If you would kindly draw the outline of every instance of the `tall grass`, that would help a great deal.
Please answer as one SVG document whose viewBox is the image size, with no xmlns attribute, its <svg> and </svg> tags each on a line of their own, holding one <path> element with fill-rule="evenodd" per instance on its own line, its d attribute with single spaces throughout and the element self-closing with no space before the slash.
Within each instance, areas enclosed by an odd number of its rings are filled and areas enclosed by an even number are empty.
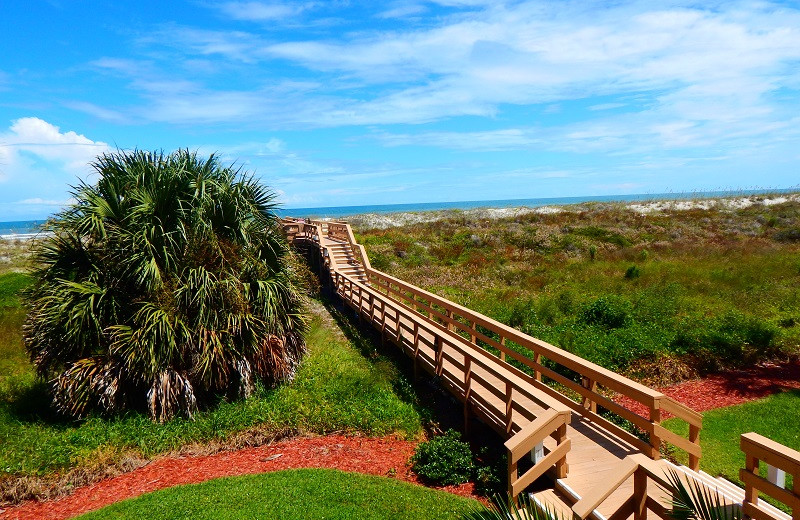
<svg viewBox="0 0 800 520">
<path fill-rule="evenodd" d="M 607 367 L 661 383 L 704 371 L 795 355 L 800 351 L 800 243 L 791 231 L 800 228 L 800 203 L 792 202 L 770 206 L 758 205 L 739 210 L 708 209 L 641 215 L 621 205 L 591 204 L 554 214 L 533 214 L 497 220 L 471 220 L 463 216 L 439 221 L 380 230 L 360 229 L 357 234 L 367 249 L 374 266 L 430 290 Z"/>
</svg>

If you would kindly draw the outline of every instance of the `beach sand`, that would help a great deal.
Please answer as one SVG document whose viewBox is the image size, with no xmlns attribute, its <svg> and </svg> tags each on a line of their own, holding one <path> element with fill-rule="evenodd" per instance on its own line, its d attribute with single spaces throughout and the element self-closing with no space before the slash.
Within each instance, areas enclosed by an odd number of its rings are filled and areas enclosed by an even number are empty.
<svg viewBox="0 0 800 520">
<path fill-rule="evenodd" d="M 645 202 L 592 202 L 560 206 L 555 205 L 535 207 L 481 208 L 462 210 L 441 210 L 414 212 L 382 213 L 369 213 L 350 216 L 343 219 L 322 219 L 326 220 L 345 220 L 355 227 L 362 229 L 379 229 L 423 223 L 450 218 L 464 218 L 472 220 L 482 220 L 506 218 L 529 214 L 549 214 L 567 211 L 575 212 L 600 209 L 608 207 L 623 208 L 642 214 L 655 214 L 696 209 L 707 210 L 711 209 L 728 210 L 737 210 L 756 205 L 769 206 L 790 202 L 800 202 L 800 193 L 770 195 L 752 195 L 732 197 L 671 200 L 656 200 Z"/>
</svg>

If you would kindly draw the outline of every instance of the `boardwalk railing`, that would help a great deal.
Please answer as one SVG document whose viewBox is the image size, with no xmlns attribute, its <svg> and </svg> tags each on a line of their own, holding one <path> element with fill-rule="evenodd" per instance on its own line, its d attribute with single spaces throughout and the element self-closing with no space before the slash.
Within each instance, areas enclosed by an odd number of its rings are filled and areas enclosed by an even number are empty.
<svg viewBox="0 0 800 520">
<path fill-rule="evenodd" d="M 789 507 L 792 511 L 792 520 L 800 520 L 800 452 L 796 451 L 755 433 L 746 433 L 741 436 L 740 446 L 746 457 L 745 468 L 740 470 L 740 478 L 745 485 L 745 497 L 742 508 L 744 513 L 752 518 L 760 520 L 771 520 L 774 516 L 760 504 L 758 496 L 760 492 L 765 494 Z M 762 461 L 767 465 L 768 478 L 761 477 L 759 470 L 759 466 Z M 793 477 L 792 489 L 787 489 L 785 485 L 785 477 L 787 473 Z"/>
<path fill-rule="evenodd" d="M 513 360 L 518 368 L 527 368 L 535 374 L 531 384 L 646 453 L 653 459 L 659 459 L 662 441 L 667 442 L 688 454 L 690 468 L 697 471 L 701 454 L 699 435 L 703 425 L 701 415 L 664 394 L 536 338 L 531 337 L 511 327 L 382 272 L 372 268 L 363 246 L 357 243 L 349 224 L 329 222 L 327 228 L 329 236 L 349 244 L 368 277 L 370 286 L 418 315 L 445 327 L 480 349 L 495 355 L 504 363 Z M 665 412 L 687 422 L 689 426 L 688 440 L 664 428 L 660 424 Z M 598 407 L 631 423 L 649 438 L 649 444 L 637 436 L 622 428 L 599 413 Z M 614 392 L 642 405 L 649 413 L 644 416 L 609 397 Z M 547 380 L 554 382 L 582 397 L 582 403 L 576 402 L 546 384 Z M 321 222 L 311 221 L 319 227 Z"/>
<path fill-rule="evenodd" d="M 503 363 L 510 359 L 532 371 L 535 377 L 530 381 L 536 388 L 550 395 L 648 454 L 654 459 L 659 459 L 661 440 L 666 441 L 689 454 L 689 467 L 698 469 L 700 456 L 699 433 L 702 427 L 702 416 L 664 394 L 629 379 L 543 341 L 534 338 L 483 315 L 374 269 L 366 269 L 371 285 L 384 294 L 398 300 L 418 314 L 447 327 L 477 347 L 496 354 Z M 663 411 L 687 421 L 690 431 L 688 440 L 660 426 Z M 598 406 L 630 422 L 649 436 L 650 444 L 598 414 Z M 650 416 L 644 417 L 607 396 L 609 390 L 644 405 Z M 547 379 L 557 383 L 579 395 L 583 400 L 579 404 L 544 383 Z M 582 383 L 566 376 L 563 372 L 576 374 Z"/>
<path fill-rule="evenodd" d="M 690 466 L 697 468 L 700 456 L 699 435 L 703 420 L 700 415 L 661 393 L 464 307 L 373 268 L 363 247 L 357 243 L 348 224 L 333 222 L 286 220 L 285 224 L 290 238 L 301 237 L 318 244 L 335 290 L 363 318 L 368 319 L 386 337 L 413 358 L 415 371 L 421 368 L 441 378 L 441 383 L 464 403 L 465 426 L 473 411 L 507 438 L 509 490 L 514 496 L 546 471 L 551 470 L 556 478 L 565 477 L 567 470 L 566 455 L 571 446 L 566 431 L 571 409 L 658 460 L 661 441 L 667 441 L 689 453 Z M 333 254 L 323 243 L 326 236 L 348 246 L 354 260 L 368 278 L 366 284 L 337 270 L 331 259 Z M 689 440 L 660 427 L 663 411 L 687 421 L 690 427 Z M 648 443 L 604 417 L 609 412 L 628 421 L 650 437 Z M 644 406 L 649 413 L 644 416 L 610 397 L 614 392 Z M 534 465 L 518 476 L 518 462 L 532 450 Z M 545 383 L 554 383 L 583 399 L 576 402 Z M 533 403 L 545 411 L 536 416 L 525 402 Z M 463 374 L 463 378 L 454 379 L 452 373 Z M 444 370 L 445 363 L 454 370 Z"/>
<path fill-rule="evenodd" d="M 364 319 L 370 320 L 380 332 L 382 338 L 388 338 L 413 359 L 415 375 L 420 368 L 440 378 L 441 384 L 462 401 L 466 429 L 472 413 L 476 413 L 501 434 L 511 438 L 505 443 L 508 459 L 509 492 L 514 496 L 543 474 L 552 469 L 556 478 L 563 478 L 567 472 L 566 456 L 570 448 L 570 441 L 565 433 L 571 414 L 569 408 L 549 396 L 537 392 L 529 383 L 529 375 L 512 367 L 510 372 L 500 373 L 496 360 L 483 349 L 476 348 L 442 325 L 430 320 L 420 320 L 414 312 L 372 288 L 334 270 L 331 274 L 336 292 Z M 518 463 L 525 456 L 535 452 L 537 447 L 542 447 L 542 457 L 535 460 L 533 466 L 518 476 Z M 527 400 L 545 411 L 537 416 L 529 407 L 521 405 Z M 543 443 L 549 437 L 556 442 L 545 456 Z M 453 373 L 463 374 L 463 379 L 453 379 Z"/>
</svg>

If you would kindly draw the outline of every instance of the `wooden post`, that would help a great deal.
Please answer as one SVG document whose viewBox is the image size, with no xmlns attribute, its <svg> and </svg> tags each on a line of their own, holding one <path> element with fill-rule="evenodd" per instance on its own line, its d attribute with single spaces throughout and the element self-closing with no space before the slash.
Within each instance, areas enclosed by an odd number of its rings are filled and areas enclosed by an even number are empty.
<svg viewBox="0 0 800 520">
<path fill-rule="evenodd" d="M 507 454 L 508 459 L 508 493 L 516 506 L 517 502 L 517 496 L 513 494 L 513 483 L 516 482 L 518 475 L 517 462 L 513 460 L 513 453 L 509 450 Z"/>
<path fill-rule="evenodd" d="M 633 503 L 633 510 L 634 520 L 647 520 L 647 508 L 646 504 L 647 498 L 647 474 L 641 467 L 634 472 L 634 490 L 632 499 Z"/>
<path fill-rule="evenodd" d="M 464 354 L 464 383 L 465 387 L 464 394 L 464 407 L 463 411 L 464 417 L 464 432 L 467 437 L 470 431 L 470 403 L 469 403 L 471 388 L 471 382 L 472 360 L 468 354 Z"/>
<path fill-rule="evenodd" d="M 597 383 L 593 380 L 586 376 L 582 376 L 582 386 L 588 390 L 592 392 L 596 392 L 597 387 Z M 584 397 L 582 403 L 583 407 L 593 413 L 597 413 L 597 407 L 596 402 L 592 399 L 588 397 Z"/>
<path fill-rule="evenodd" d="M 659 460 L 661 456 L 660 451 L 661 439 L 654 432 L 650 432 L 651 458 L 654 460 Z M 658 409 L 658 402 L 656 402 L 656 406 L 650 409 L 650 422 L 655 425 L 659 425 L 661 420 L 661 412 L 659 407 Z"/>
<path fill-rule="evenodd" d="M 509 434 L 511 433 L 513 426 L 513 386 L 509 380 L 506 380 L 506 403 L 505 401 L 506 409 L 506 433 Z"/>
<path fill-rule="evenodd" d="M 413 346 L 414 350 L 413 363 L 414 376 L 415 384 L 418 380 L 418 366 L 419 344 L 419 324 L 415 319 L 414 323 L 414 327 Z"/>
<path fill-rule="evenodd" d="M 435 350 L 436 354 L 435 355 L 436 363 L 435 372 L 437 376 L 441 376 L 443 368 L 443 342 L 440 336 L 436 335 L 434 342 Z"/>
<path fill-rule="evenodd" d="M 475 332 L 474 334 L 473 332 L 471 335 L 471 343 L 477 345 Z M 476 329 L 476 323 L 477 322 L 473 321 L 471 323 L 471 328 L 474 332 Z"/>
<path fill-rule="evenodd" d="M 541 365 L 541 357 L 542 357 L 540 353 L 534 353 L 534 363 L 537 365 Z M 541 372 L 537 369 L 535 369 L 535 380 L 541 382 L 542 378 Z"/>
<path fill-rule="evenodd" d="M 446 314 L 448 318 L 453 319 L 453 313 L 451 310 L 447 310 Z M 447 324 L 446 322 L 447 330 L 451 331 L 453 330 L 453 326 L 448 320 Z"/>
<path fill-rule="evenodd" d="M 371 326 L 374 322 L 375 318 L 374 313 L 375 312 L 374 307 L 374 295 L 370 291 L 369 296 L 369 318 L 370 324 Z"/>
<path fill-rule="evenodd" d="M 556 462 L 555 470 L 556 472 L 556 478 L 566 478 L 568 473 L 568 467 L 566 455 L 563 458 Z M 567 442 L 567 424 L 563 424 L 559 426 L 556 432 L 556 437 L 557 445 L 561 445 L 562 443 Z"/>
<path fill-rule="evenodd" d="M 744 502 L 756 505 L 758 504 L 758 491 L 752 484 L 745 482 L 745 493 Z M 757 475 L 759 474 L 759 460 L 754 456 L 746 452 L 746 465 L 745 465 L 747 472 Z"/>
<path fill-rule="evenodd" d="M 382 347 L 385 346 L 385 338 L 386 316 L 385 301 L 381 300 L 381 327 L 380 331 L 381 335 L 381 343 Z"/>
<path fill-rule="evenodd" d="M 699 439 L 700 433 L 700 429 L 697 425 L 690 424 L 689 431 L 689 441 L 698 446 L 701 444 Z M 699 469 L 699 463 L 700 457 L 689 453 L 689 466 L 691 470 L 698 471 Z"/>
<path fill-rule="evenodd" d="M 506 356 L 505 352 L 501 350 L 500 353 L 500 358 L 503 362 L 504 361 L 506 360 Z M 504 346 L 505 346 L 506 342 L 506 338 L 501 336 L 500 341 L 501 345 Z"/>
</svg>

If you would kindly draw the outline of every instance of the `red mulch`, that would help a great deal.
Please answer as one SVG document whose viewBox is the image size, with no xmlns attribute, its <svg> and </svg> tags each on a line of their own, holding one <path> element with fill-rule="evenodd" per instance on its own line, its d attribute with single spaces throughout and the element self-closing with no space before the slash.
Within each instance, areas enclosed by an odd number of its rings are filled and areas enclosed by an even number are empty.
<svg viewBox="0 0 800 520">
<path fill-rule="evenodd" d="M 208 456 L 170 457 L 158 459 L 137 470 L 78 489 L 70 495 L 53 501 L 33 501 L 10 507 L 0 515 L 4 519 L 26 520 L 31 519 L 46 520 L 65 519 L 106 506 L 115 502 L 167 487 L 201 482 L 220 477 L 261 473 L 296 468 L 332 468 L 348 471 L 383 476 L 391 475 L 400 480 L 419 484 L 415 475 L 409 471 L 407 464 L 414 451 L 416 443 L 392 437 L 374 438 L 339 436 L 291 439 L 264 446 L 220 453 Z M 486 501 L 475 494 L 473 483 L 451 486 L 439 489 L 455 494 Z"/>
<path fill-rule="evenodd" d="M 664 388 L 658 389 L 668 396 L 699 412 L 738 404 L 762 398 L 772 394 L 792 389 L 800 389 L 800 362 L 790 362 L 790 363 L 776 364 L 767 363 L 743 370 L 736 370 L 710 375 L 702 379 L 688 381 Z M 617 396 L 616 400 L 636 413 L 648 418 L 649 410 L 641 404 L 623 396 Z"/>
</svg>

